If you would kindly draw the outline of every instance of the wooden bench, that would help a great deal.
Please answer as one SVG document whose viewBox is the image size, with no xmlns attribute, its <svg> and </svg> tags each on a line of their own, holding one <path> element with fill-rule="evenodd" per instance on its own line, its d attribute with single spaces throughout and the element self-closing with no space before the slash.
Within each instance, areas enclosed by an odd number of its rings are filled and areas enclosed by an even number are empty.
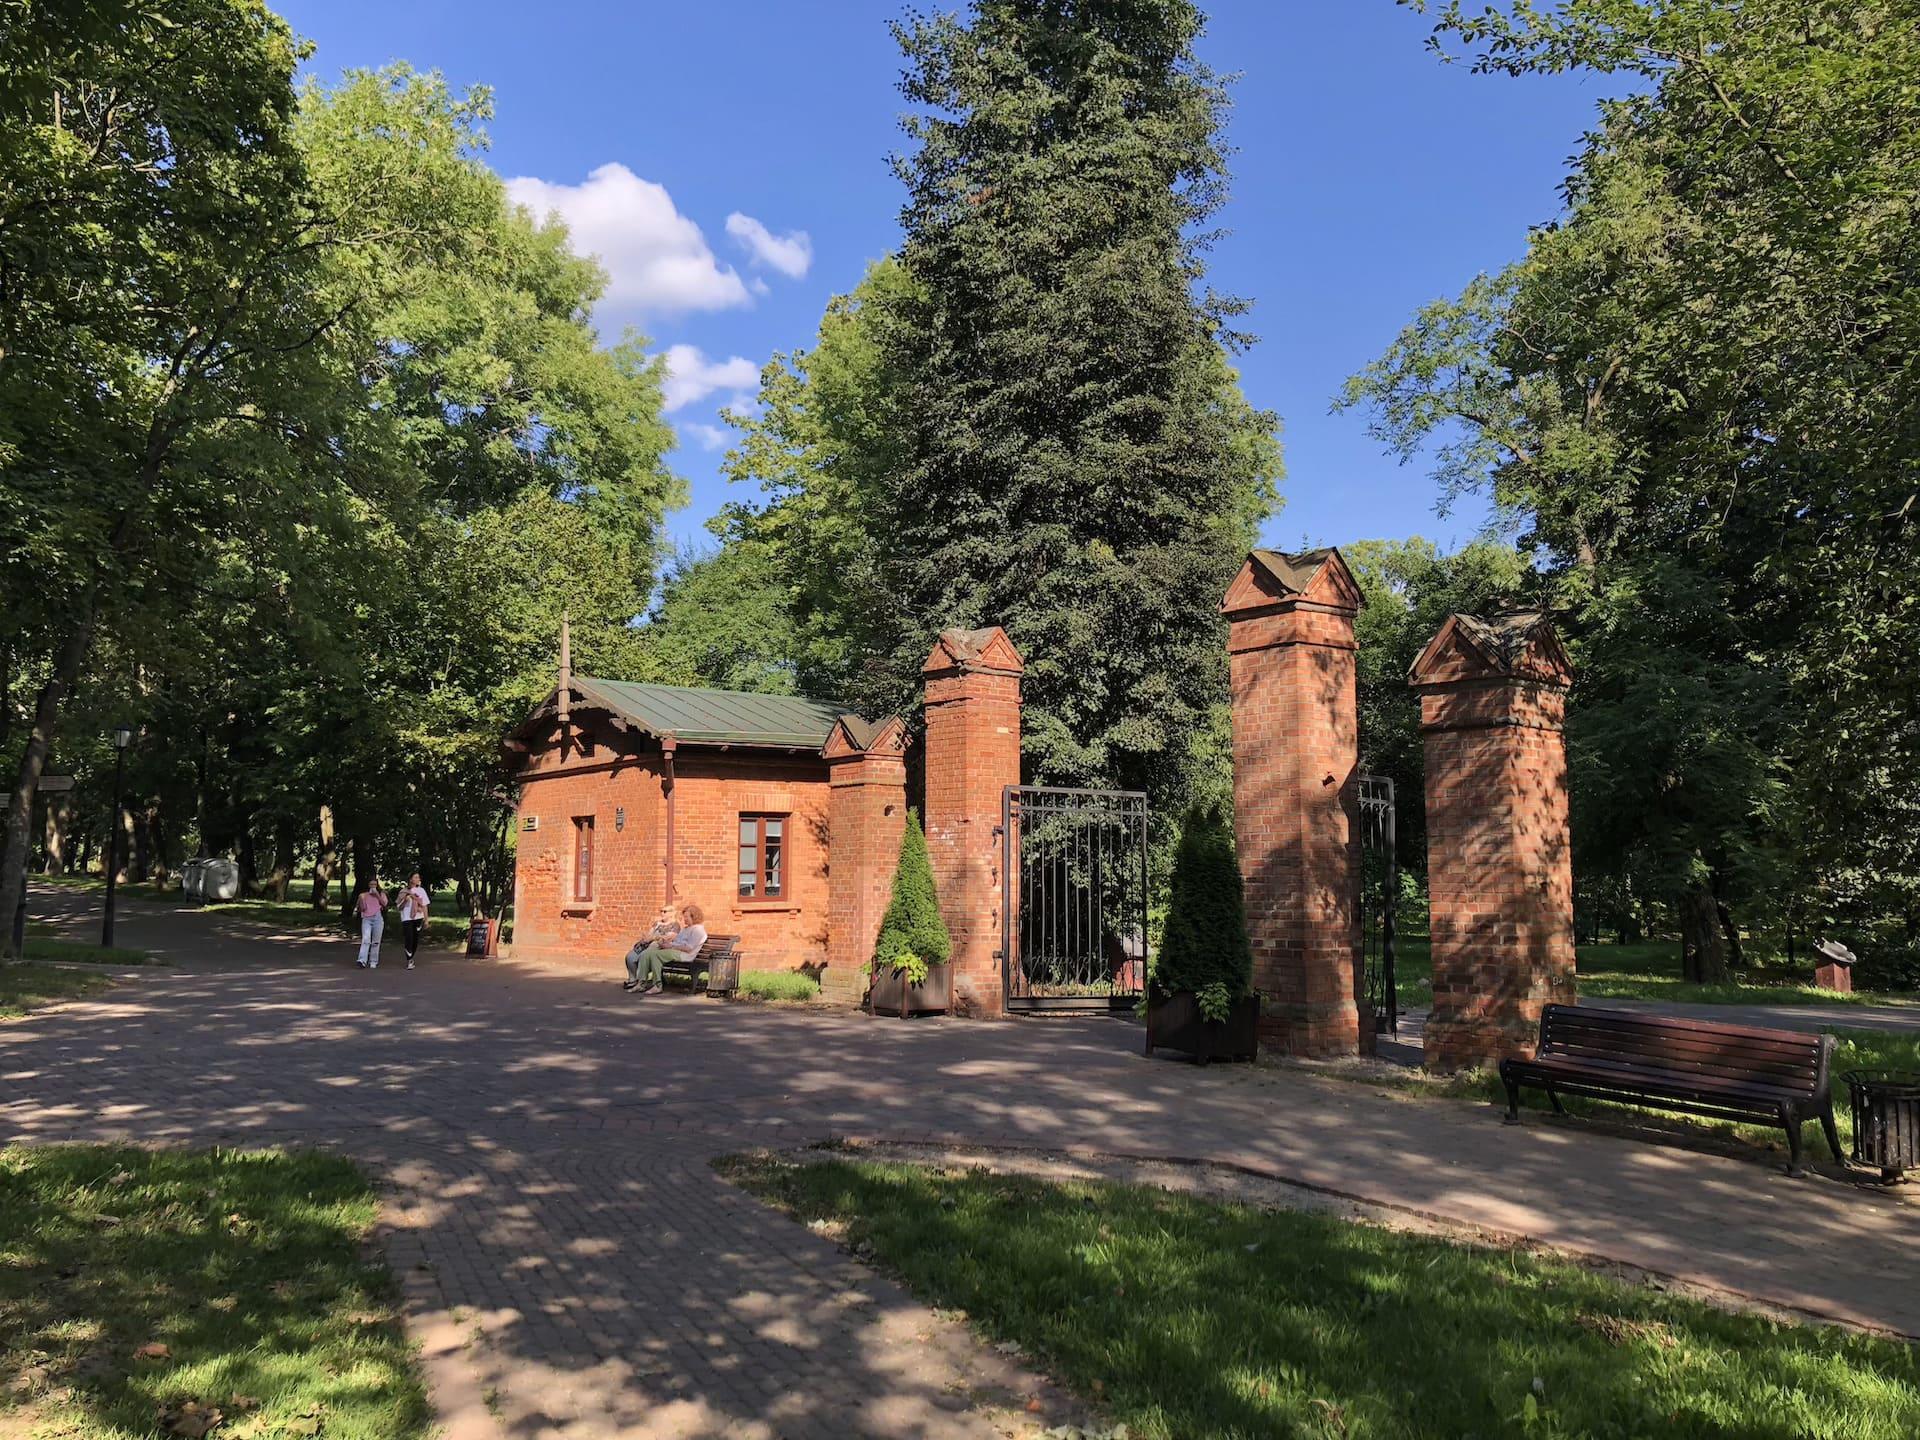
<svg viewBox="0 0 1920 1440">
<path fill-rule="evenodd" d="M 1712 1117 L 1776 1123 L 1785 1128 L 1790 1148 L 1789 1174 L 1802 1175 L 1803 1123 L 1818 1117 L 1836 1162 L 1841 1158 L 1828 1078 L 1833 1036 L 1738 1026 L 1584 1006 L 1547 1005 L 1542 1013 L 1539 1048 L 1533 1059 L 1503 1059 L 1498 1069 L 1509 1099 L 1507 1123 L 1517 1123 L 1521 1086 L 1543 1089 L 1558 1113 L 1562 1094 L 1648 1105 Z"/>
<path fill-rule="evenodd" d="M 737 991 L 739 969 L 738 936 L 710 935 L 695 957 L 684 959 L 668 959 L 662 962 L 663 977 L 669 975 L 685 978 L 697 986 L 703 971 L 708 976 L 707 991 L 708 995 L 728 995 Z"/>
</svg>

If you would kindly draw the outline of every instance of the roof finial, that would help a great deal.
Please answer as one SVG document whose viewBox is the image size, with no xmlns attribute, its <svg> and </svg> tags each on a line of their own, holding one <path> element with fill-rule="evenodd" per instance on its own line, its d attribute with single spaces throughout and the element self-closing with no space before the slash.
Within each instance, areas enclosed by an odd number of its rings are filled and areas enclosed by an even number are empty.
<svg viewBox="0 0 1920 1440">
<path fill-rule="evenodd" d="M 560 635 L 559 669 L 557 693 L 557 707 L 558 717 L 564 733 L 570 719 L 570 697 L 572 678 L 570 651 L 570 613 L 564 612 Z"/>
</svg>

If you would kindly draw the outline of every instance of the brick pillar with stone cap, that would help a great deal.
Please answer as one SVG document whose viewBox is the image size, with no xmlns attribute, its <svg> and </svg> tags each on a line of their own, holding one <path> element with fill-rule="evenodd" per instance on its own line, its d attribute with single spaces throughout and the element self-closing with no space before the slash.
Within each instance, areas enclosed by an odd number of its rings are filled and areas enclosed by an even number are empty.
<svg viewBox="0 0 1920 1440">
<path fill-rule="evenodd" d="M 1364 599 L 1338 550 L 1320 549 L 1294 555 L 1255 549 L 1231 585 L 1221 608 L 1229 623 L 1236 839 L 1254 960 L 1254 986 L 1262 994 L 1260 1028 L 1262 1041 L 1288 1054 L 1315 1058 L 1372 1051 L 1372 1027 L 1360 1024 L 1359 829 L 1357 811 L 1357 698 L 1354 621 Z"/>
<path fill-rule="evenodd" d="M 1001 843 L 999 834 L 1004 786 L 1020 784 L 1022 659 L 1002 629 L 943 630 L 925 665 L 925 830 L 941 912 L 951 933 L 956 1005 L 971 1015 L 996 1017 L 1005 1013 L 1001 961 Z"/>
<path fill-rule="evenodd" d="M 905 727 L 897 716 L 875 723 L 849 714 L 838 719 L 823 748 L 830 774 L 828 909 L 828 965 L 821 978 L 824 995 L 848 1003 L 859 1003 L 866 989 L 868 963 L 891 895 L 906 819 Z"/>
<path fill-rule="evenodd" d="M 1534 1052 L 1542 1006 L 1575 1001 L 1575 962 L 1564 716 L 1572 669 L 1548 619 L 1536 612 L 1488 617 L 1451 615 L 1415 662 L 1408 680 L 1420 697 L 1424 750 L 1433 987 L 1433 1006 L 1424 1030 L 1425 1063 L 1438 1071 L 1468 1068 Z"/>
</svg>

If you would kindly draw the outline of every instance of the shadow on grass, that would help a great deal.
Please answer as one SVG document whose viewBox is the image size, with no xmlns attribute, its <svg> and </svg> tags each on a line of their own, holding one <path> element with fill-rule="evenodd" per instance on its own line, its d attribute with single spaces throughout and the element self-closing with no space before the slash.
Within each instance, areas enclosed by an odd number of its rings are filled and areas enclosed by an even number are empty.
<svg viewBox="0 0 1920 1440">
<path fill-rule="evenodd" d="M 838 1226 L 855 1253 L 872 1255 L 926 1302 L 962 1310 L 995 1341 L 1017 1343 L 1139 1437 L 1368 1436 L 1766 1436 L 1893 1440 L 1920 1432 L 1920 1362 L 1911 1348 L 1891 1340 L 1728 1313 L 1566 1262 L 1399 1233 L 1309 1212 L 1273 1212 L 1119 1185 L 1065 1183 L 872 1163 L 725 1162 L 732 1177 L 802 1219 Z"/>
<path fill-rule="evenodd" d="M 8 1401 L 43 1430 L 85 1440 L 156 1434 L 194 1437 L 212 1409 L 221 1411 L 218 1437 L 321 1435 L 347 1440 L 404 1440 L 426 1435 L 429 1410 L 400 1326 L 391 1278 L 363 1249 L 377 1210 L 372 1187 L 348 1161 L 318 1153 L 154 1152 L 118 1147 L 57 1147 L 0 1151 L 0 1347 L 4 1347 Z"/>
<path fill-rule="evenodd" d="M 32 963 L 0 964 L 0 1018 L 15 1018 L 51 1001 L 80 997 L 105 989 L 113 982 L 108 977 Z"/>
</svg>

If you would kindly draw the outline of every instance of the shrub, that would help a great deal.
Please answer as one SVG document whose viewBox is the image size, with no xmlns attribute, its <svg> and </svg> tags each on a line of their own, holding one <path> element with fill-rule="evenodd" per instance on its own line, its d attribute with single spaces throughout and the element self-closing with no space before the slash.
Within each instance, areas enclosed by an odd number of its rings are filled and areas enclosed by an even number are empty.
<svg viewBox="0 0 1920 1440">
<path fill-rule="evenodd" d="M 924 982 L 930 965 L 944 963 L 951 954 L 951 938 L 939 909 L 925 836 L 917 812 L 909 809 L 889 905 L 876 940 L 873 964 L 883 969 L 904 972 L 910 983 Z"/>
<path fill-rule="evenodd" d="M 817 981 L 798 971 L 745 971 L 740 975 L 739 988 L 741 994 L 765 1000 L 808 1001 L 818 998 L 821 989 Z"/>
<path fill-rule="evenodd" d="M 1879 943 L 1859 946 L 1859 959 L 1854 968 L 1852 979 L 1856 990 L 1901 992 L 1920 990 L 1920 944 Z"/>
<path fill-rule="evenodd" d="M 1162 994 L 1194 991 L 1208 1019 L 1224 1019 L 1234 1002 L 1252 993 L 1252 958 L 1246 923 L 1242 882 L 1230 827 L 1218 807 L 1194 808 L 1184 817 L 1172 873 L 1169 911 L 1153 970 L 1153 987 Z"/>
</svg>

